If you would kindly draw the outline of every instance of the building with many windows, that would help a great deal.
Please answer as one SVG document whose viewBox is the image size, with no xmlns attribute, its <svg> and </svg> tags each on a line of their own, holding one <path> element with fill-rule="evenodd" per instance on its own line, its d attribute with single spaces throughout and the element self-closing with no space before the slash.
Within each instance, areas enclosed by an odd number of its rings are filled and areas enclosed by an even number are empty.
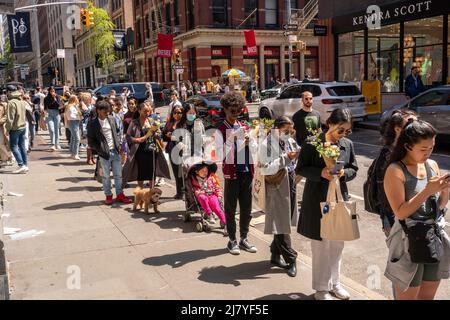
<svg viewBox="0 0 450 320">
<path fill-rule="evenodd" d="M 223 72 L 232 67 L 240 69 L 254 78 L 256 65 L 261 88 L 267 87 L 270 77 L 282 79 L 288 78 L 290 73 L 294 73 L 300 80 L 305 76 L 300 74 L 300 54 L 293 52 L 292 70 L 289 70 L 289 61 L 288 38 L 284 35 L 283 26 L 286 22 L 286 0 L 188 0 L 156 1 L 134 0 L 134 49 L 135 81 L 153 81 L 163 83 L 172 83 L 176 80 L 171 59 L 157 57 L 157 33 L 174 34 L 174 47 L 181 50 L 184 69 L 182 80 L 196 80 L 203 81 L 210 78 L 216 81 L 220 79 Z M 317 78 L 319 73 L 317 38 L 313 36 L 312 30 L 306 30 L 301 39 L 307 43 L 308 49 L 305 56 L 305 71 L 313 78 Z M 244 29 L 254 29 L 258 48 L 258 56 L 249 56 L 246 50 L 244 34 Z M 292 9 L 302 8 L 308 1 L 301 0 L 290 0 Z"/>
</svg>

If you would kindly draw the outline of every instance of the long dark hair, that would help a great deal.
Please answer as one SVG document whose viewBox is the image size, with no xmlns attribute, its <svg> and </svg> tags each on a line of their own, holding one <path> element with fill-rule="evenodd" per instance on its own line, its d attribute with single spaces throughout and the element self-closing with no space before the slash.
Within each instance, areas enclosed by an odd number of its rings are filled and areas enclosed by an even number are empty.
<svg viewBox="0 0 450 320">
<path fill-rule="evenodd" d="M 174 115 L 174 111 L 177 109 L 180 109 L 183 116 L 184 112 L 184 108 L 182 106 L 178 106 L 178 105 L 172 108 L 168 122 L 168 123 L 173 124 L 175 123 Z M 181 121 L 180 122 L 181 124 Z"/>
<path fill-rule="evenodd" d="M 141 116 L 140 115 L 139 111 L 145 107 L 146 107 L 148 103 L 147 102 L 143 102 L 141 103 L 137 106 L 137 110 L 136 111 L 133 115 L 133 119 L 137 119 Z"/>
<path fill-rule="evenodd" d="M 396 128 L 403 127 L 404 122 L 406 118 L 411 117 L 417 117 L 417 115 L 414 111 L 407 109 L 401 109 L 393 112 L 391 116 L 387 120 L 382 123 L 380 130 L 382 137 L 384 145 L 390 146 L 394 145 L 396 137 Z"/>
<path fill-rule="evenodd" d="M 333 110 L 330 115 L 326 122 L 326 124 L 329 128 L 331 125 L 337 125 L 345 123 L 352 123 L 352 116 L 351 111 L 347 108 L 342 109 L 338 108 Z"/>
<path fill-rule="evenodd" d="M 436 137 L 436 131 L 432 125 L 427 122 L 420 120 L 416 120 L 410 119 L 406 125 L 403 129 L 396 144 L 389 160 L 389 164 L 402 160 L 407 154 L 407 149 L 410 149 L 421 141 L 431 139 Z"/>
</svg>

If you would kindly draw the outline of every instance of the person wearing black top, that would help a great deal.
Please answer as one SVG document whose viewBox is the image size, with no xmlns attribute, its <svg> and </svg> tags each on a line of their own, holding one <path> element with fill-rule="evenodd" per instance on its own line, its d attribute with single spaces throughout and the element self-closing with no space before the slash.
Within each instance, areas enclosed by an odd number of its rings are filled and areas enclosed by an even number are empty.
<svg viewBox="0 0 450 320">
<path fill-rule="evenodd" d="M 343 197 L 346 201 L 349 199 L 346 182 L 353 180 L 356 176 L 358 169 L 353 143 L 344 136 L 351 133 L 352 120 L 351 113 L 348 109 L 334 109 L 327 121 L 328 131 L 319 135 L 321 141 L 337 145 L 340 149 L 339 160 L 344 162 L 344 169 L 338 172 L 337 176 L 333 176 L 315 147 L 307 141 L 303 143 L 295 173 L 306 178 L 297 231 L 302 235 L 310 239 L 312 252 L 313 288 L 316 292 L 315 296 L 316 300 L 334 300 L 330 293 L 340 299 L 350 299 L 349 293 L 344 290 L 339 281 L 339 271 L 344 243 L 343 241 L 329 241 L 320 237 L 320 222 L 322 214 L 320 204 L 326 201 L 329 182 L 339 178 Z"/>
<path fill-rule="evenodd" d="M 321 125 L 320 113 L 317 111 L 312 109 L 313 103 L 313 97 L 312 93 L 308 91 L 304 91 L 302 94 L 302 108 L 294 114 L 292 119 L 294 123 L 294 130 L 296 130 L 296 139 L 298 145 L 302 145 L 304 142 L 311 134 L 310 130 L 319 130 Z"/>
<path fill-rule="evenodd" d="M 48 114 L 48 127 L 50 135 L 50 138 L 52 146 L 52 150 L 61 150 L 59 132 L 61 120 L 60 111 L 64 106 L 60 98 L 56 93 L 55 89 L 52 87 L 50 87 L 47 95 L 44 100 L 44 107 Z"/>
</svg>

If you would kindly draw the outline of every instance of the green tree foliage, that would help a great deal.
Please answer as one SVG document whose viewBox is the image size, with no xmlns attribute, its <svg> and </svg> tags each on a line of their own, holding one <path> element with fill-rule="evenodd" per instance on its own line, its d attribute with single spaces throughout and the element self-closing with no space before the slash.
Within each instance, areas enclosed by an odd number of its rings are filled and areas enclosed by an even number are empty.
<svg viewBox="0 0 450 320">
<path fill-rule="evenodd" d="M 11 80 L 12 78 L 12 74 L 14 69 L 15 61 L 14 55 L 11 51 L 10 41 L 6 41 L 5 43 L 4 52 L 3 51 L 1 58 L 0 56 L 1 65 L 3 72 L 7 79 L 5 80 Z"/>
<path fill-rule="evenodd" d="M 90 32 L 93 34 L 90 38 L 91 43 L 91 47 L 93 51 L 94 56 L 99 54 L 99 63 L 102 67 L 103 70 L 107 70 L 112 63 L 116 60 L 116 56 L 114 47 L 115 41 L 112 31 L 115 27 L 107 11 L 101 8 L 96 8 L 93 2 L 89 1 L 88 4 L 87 9 L 93 12 L 94 20 L 94 25 L 90 27 Z"/>
</svg>

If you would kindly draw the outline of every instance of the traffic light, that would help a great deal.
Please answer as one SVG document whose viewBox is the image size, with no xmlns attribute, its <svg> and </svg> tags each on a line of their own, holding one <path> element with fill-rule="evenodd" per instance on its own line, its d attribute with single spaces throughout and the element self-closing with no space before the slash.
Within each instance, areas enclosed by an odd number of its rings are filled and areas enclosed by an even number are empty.
<svg viewBox="0 0 450 320">
<path fill-rule="evenodd" d="M 182 65 L 181 50 L 176 48 L 174 49 L 173 50 L 173 60 L 174 64 L 178 65 Z"/>
<path fill-rule="evenodd" d="M 306 42 L 300 40 L 299 42 L 298 40 L 298 49 L 301 53 L 302 52 L 306 51 Z"/>
<path fill-rule="evenodd" d="M 81 23 L 83 26 L 90 27 L 94 25 L 94 14 L 93 12 L 86 9 L 81 9 L 80 11 L 80 15 Z"/>
</svg>

